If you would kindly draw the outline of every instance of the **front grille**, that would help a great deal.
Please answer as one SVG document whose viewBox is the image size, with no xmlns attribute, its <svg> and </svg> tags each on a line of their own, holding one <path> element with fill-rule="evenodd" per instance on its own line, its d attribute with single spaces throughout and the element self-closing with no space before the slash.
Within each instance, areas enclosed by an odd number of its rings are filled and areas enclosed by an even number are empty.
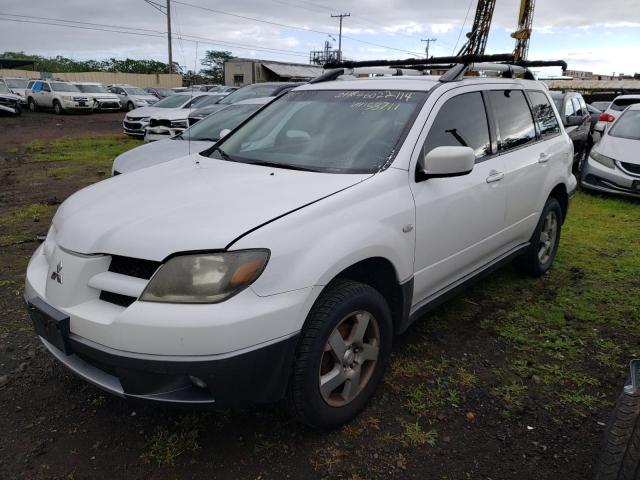
<svg viewBox="0 0 640 480">
<path fill-rule="evenodd" d="M 152 119 L 154 118 L 150 119 L 149 126 L 152 127 L 160 126 L 171 127 L 171 121 L 166 119 Z"/>
<path fill-rule="evenodd" d="M 134 123 L 125 121 L 124 124 L 125 128 L 132 130 L 140 130 L 142 127 L 143 126 L 139 123 Z"/>
<path fill-rule="evenodd" d="M 5 105 L 12 107 L 13 107 L 17 106 L 19 101 L 16 99 L 1 97 L 0 98 L 0 104 Z"/>
<path fill-rule="evenodd" d="M 128 296 L 111 292 L 101 291 L 100 296 L 100 300 L 110 303 L 125 307 L 129 306 L 136 301 L 135 297 Z"/>
<path fill-rule="evenodd" d="M 640 175 L 640 164 L 634 164 L 625 162 L 621 162 L 621 165 L 624 170 L 635 175 Z"/>
<path fill-rule="evenodd" d="M 120 274 L 148 280 L 155 272 L 161 264 L 161 262 L 114 255 L 111 260 L 109 271 Z"/>
</svg>

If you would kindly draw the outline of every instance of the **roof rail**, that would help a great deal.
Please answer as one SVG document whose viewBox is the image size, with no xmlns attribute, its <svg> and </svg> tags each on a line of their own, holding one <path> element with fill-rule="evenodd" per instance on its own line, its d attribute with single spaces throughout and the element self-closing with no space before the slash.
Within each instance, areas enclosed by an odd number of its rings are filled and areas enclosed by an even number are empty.
<svg viewBox="0 0 640 480">
<path fill-rule="evenodd" d="M 426 70 L 443 69 L 448 69 L 440 78 L 440 82 L 451 82 L 461 80 L 467 71 L 491 71 L 500 72 L 504 78 L 512 78 L 514 74 L 522 74 L 525 79 L 536 80 L 529 67 L 561 66 L 564 72 L 567 68 L 566 62 L 561 60 L 553 61 L 523 61 L 515 62 L 513 54 L 508 54 L 478 55 L 467 55 L 443 57 L 432 57 L 428 59 L 413 58 L 402 60 L 386 60 L 348 61 L 327 63 L 323 66 L 327 71 L 309 83 L 318 83 L 333 80 L 347 73 L 345 69 L 354 69 L 370 67 L 389 67 L 397 70 L 396 75 L 402 75 L 402 69 Z"/>
</svg>

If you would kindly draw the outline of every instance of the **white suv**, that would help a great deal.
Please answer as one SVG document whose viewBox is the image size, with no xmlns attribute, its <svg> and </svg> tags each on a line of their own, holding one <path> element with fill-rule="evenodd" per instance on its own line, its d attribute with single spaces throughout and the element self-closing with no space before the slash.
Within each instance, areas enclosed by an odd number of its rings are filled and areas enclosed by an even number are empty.
<svg viewBox="0 0 640 480">
<path fill-rule="evenodd" d="M 37 333 L 50 352 L 79 376 L 116 395 L 173 404 L 221 405 L 272 402 L 287 397 L 294 416 L 314 427 L 334 427 L 353 418 L 366 404 L 382 378 L 395 334 L 403 333 L 411 323 L 469 281 L 509 261 L 531 276 L 543 275 L 552 265 L 576 180 L 571 171 L 573 148 L 544 85 L 536 81 L 505 78 L 462 77 L 463 68 L 442 77 L 408 76 L 332 80 L 345 70 L 331 72 L 274 100 L 206 151 L 97 183 L 68 198 L 59 208 L 45 242 L 36 250 L 27 268 L 25 294 Z"/>
<path fill-rule="evenodd" d="M 33 112 L 43 108 L 53 108 L 56 114 L 61 114 L 69 110 L 83 111 L 87 113 L 91 113 L 93 108 L 93 102 L 87 95 L 82 93 L 75 85 L 64 81 L 54 80 L 35 80 L 32 85 L 31 81 L 26 93 L 29 110 Z"/>
</svg>

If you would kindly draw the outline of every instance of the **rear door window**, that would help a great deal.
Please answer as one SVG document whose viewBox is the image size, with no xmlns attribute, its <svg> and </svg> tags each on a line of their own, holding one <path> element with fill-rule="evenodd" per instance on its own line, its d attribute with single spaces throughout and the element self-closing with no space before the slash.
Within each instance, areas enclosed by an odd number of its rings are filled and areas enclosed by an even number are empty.
<svg viewBox="0 0 640 480">
<path fill-rule="evenodd" d="M 572 97 L 572 102 L 575 114 L 573 115 L 582 116 L 584 115 L 581 105 L 578 98 L 574 97 L 573 99 Z"/>
<path fill-rule="evenodd" d="M 446 101 L 439 111 L 425 141 L 423 148 L 423 157 L 433 149 L 440 146 L 468 146 L 474 150 L 477 160 L 491 153 L 491 146 L 487 116 L 481 92 L 472 92 L 459 95 Z"/>
<path fill-rule="evenodd" d="M 547 97 L 543 92 L 535 91 L 527 91 L 532 105 L 532 107 L 534 118 L 538 126 L 539 131 L 542 137 L 545 137 L 557 134 L 560 132 L 559 122 Z"/>
<path fill-rule="evenodd" d="M 502 152 L 525 145 L 536 140 L 535 128 L 532 115 L 523 91 L 519 90 L 491 90 L 488 93 L 498 128 L 498 139 L 499 151 Z"/>
</svg>

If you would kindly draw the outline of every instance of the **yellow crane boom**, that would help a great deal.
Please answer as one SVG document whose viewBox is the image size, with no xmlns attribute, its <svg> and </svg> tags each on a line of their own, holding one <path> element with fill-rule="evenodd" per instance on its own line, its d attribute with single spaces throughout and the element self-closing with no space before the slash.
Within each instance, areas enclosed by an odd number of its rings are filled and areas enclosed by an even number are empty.
<svg viewBox="0 0 640 480">
<path fill-rule="evenodd" d="M 517 28 L 515 32 L 511 34 L 512 38 L 516 39 L 516 46 L 514 52 L 515 61 L 526 60 L 528 55 L 529 43 L 531 35 L 534 10 L 535 4 L 535 0 L 521 0 Z"/>
</svg>

